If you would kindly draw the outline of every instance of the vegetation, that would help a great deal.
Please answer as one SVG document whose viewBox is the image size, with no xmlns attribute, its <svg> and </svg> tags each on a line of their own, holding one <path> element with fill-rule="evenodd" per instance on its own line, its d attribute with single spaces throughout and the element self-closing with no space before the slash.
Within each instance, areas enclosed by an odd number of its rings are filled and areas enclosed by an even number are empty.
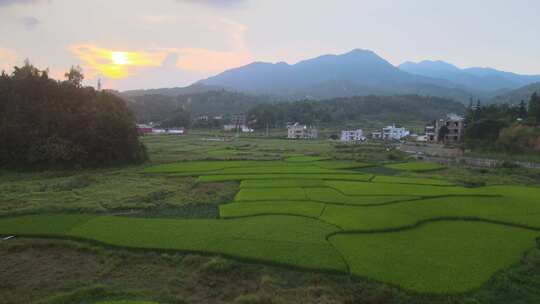
<svg viewBox="0 0 540 304">
<path fill-rule="evenodd" d="M 386 165 L 386 167 L 393 169 L 400 170 L 417 171 L 415 172 L 422 171 L 428 171 L 444 169 L 445 168 L 444 166 L 432 163 L 424 162 L 407 162 L 405 163 L 399 163 Z"/>
<path fill-rule="evenodd" d="M 401 96 L 373 96 L 341 98 L 319 101 L 306 100 L 289 103 L 266 104 L 255 107 L 248 113 L 249 120 L 254 122 L 255 128 L 263 129 L 268 126 L 272 128 L 284 126 L 286 122 L 301 122 L 306 124 L 327 125 L 343 125 L 369 119 L 375 120 L 381 119 L 384 114 L 385 120 L 406 121 L 413 121 L 418 120 L 429 121 L 449 112 L 461 113 L 465 110 L 462 104 L 448 100 L 434 97 L 424 97 L 416 95 L 405 95 Z"/>
<path fill-rule="evenodd" d="M 60 82 L 50 79 L 47 71 L 42 71 L 33 66 L 27 61 L 24 66 L 15 68 L 11 75 L 3 73 L 0 77 L 0 166 L 90 166 L 123 163 L 136 163 L 147 159 L 145 148 L 139 141 L 134 119 L 122 99 L 106 92 L 97 92 L 92 88 L 83 88 L 81 84 L 83 77 L 80 69 L 74 68 L 66 74 L 67 80 Z"/>
<path fill-rule="evenodd" d="M 534 154 L 540 151 L 540 131 L 539 127 L 540 123 L 540 98 L 535 92 L 531 97 L 527 106 L 523 100 L 518 106 L 510 106 L 506 104 L 499 105 L 493 104 L 487 106 L 483 106 L 478 102 L 475 107 L 469 106 L 467 113 L 466 120 L 465 143 L 467 147 L 480 150 L 497 151 L 509 154 Z"/>
<path fill-rule="evenodd" d="M 80 171 L 48 171 L 41 173 L 20 173 L 4 171 L 0 178 L 1 200 L 0 235 L 17 235 L 16 241 L 25 236 L 67 238 L 95 242 L 129 257 L 143 254 L 163 256 L 139 259 L 131 263 L 141 264 L 141 270 L 129 268 L 123 258 L 110 253 L 99 259 L 105 263 L 91 266 L 109 277 L 108 272 L 117 275 L 105 282 L 112 282 L 121 277 L 128 282 L 104 286 L 85 283 L 85 288 L 67 287 L 52 298 L 43 298 L 43 303 L 77 302 L 71 299 L 119 300 L 138 299 L 169 303 L 200 302 L 200 298 L 194 298 L 199 291 L 220 303 L 254 300 L 272 303 L 283 298 L 301 301 L 280 289 L 279 294 L 267 292 L 267 285 L 283 288 L 279 268 L 268 278 L 252 277 L 268 267 L 257 264 L 246 270 L 228 258 L 345 274 L 335 284 L 346 290 L 347 300 L 336 293 L 335 285 L 324 291 L 317 289 L 316 293 L 328 294 L 329 300 L 365 302 L 400 303 L 405 299 L 412 303 L 438 303 L 447 299 L 453 303 L 467 303 L 468 299 L 496 301 L 509 295 L 534 302 L 540 295 L 530 292 L 513 291 L 525 286 L 533 290 L 536 285 L 530 273 L 535 270 L 535 238 L 540 235 L 540 223 L 535 215 L 540 212 L 537 202 L 539 188 L 519 186 L 534 183 L 535 172 L 514 168 L 478 171 L 459 167 L 424 170 L 429 166 L 419 162 L 387 164 L 387 157 L 379 157 L 387 149 L 375 145 L 347 147 L 324 141 L 302 142 L 244 137 L 232 142 L 201 140 L 201 136 L 191 135 L 186 137 L 152 136 L 143 138 L 152 156 L 150 165 Z M 230 278 L 250 276 L 251 288 L 223 290 Z M 354 285 L 368 286 L 373 295 L 351 293 Z M 113 263 L 112 269 L 130 269 L 131 275 L 101 270 L 108 263 Z M 2 250 L 10 241 L 0 243 L 0 256 L 15 258 L 8 254 L 22 249 Z M 502 284 L 511 284 L 511 292 L 494 296 Z M 329 280 L 333 276 L 318 274 L 318 282 Z M 419 296 L 408 291 L 444 295 Z M 371 280 L 396 285 L 398 289 L 375 283 Z M 526 252 L 528 264 L 518 263 Z M 197 257 L 195 253 L 211 254 L 211 258 Z M 88 267 L 81 269 L 90 276 L 93 272 Z M 471 187 L 474 177 L 481 182 Z M 37 291 L 27 295 L 36 297 Z"/>
<path fill-rule="evenodd" d="M 408 289 L 426 293 L 451 293 L 467 291 L 481 287 L 498 269 L 509 267 L 521 258 L 524 252 L 536 246 L 535 238 L 538 237 L 538 232 L 478 222 L 433 222 L 414 229 L 391 233 L 359 234 L 339 234 L 331 238 L 331 242 L 342 252 L 349 263 L 352 273 L 399 285 Z M 500 246 L 500 239 L 512 239 L 512 246 Z M 486 250 L 486 248 L 497 248 L 497 250 Z"/>
</svg>

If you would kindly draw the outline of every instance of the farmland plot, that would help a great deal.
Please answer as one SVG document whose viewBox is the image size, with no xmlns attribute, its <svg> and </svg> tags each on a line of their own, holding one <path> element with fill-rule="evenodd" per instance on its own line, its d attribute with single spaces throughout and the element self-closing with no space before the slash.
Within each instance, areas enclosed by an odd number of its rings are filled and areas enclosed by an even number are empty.
<svg viewBox="0 0 540 304">
<path fill-rule="evenodd" d="M 539 232 L 487 223 L 453 221 L 455 222 L 433 222 L 414 229 L 390 233 L 340 234 L 334 236 L 329 239 L 345 257 L 351 268 L 352 273 L 401 286 L 407 289 L 425 293 L 450 293 L 463 292 L 480 287 L 496 272 L 518 262 L 525 252 L 536 245 L 535 238 L 539 236 Z M 507 243 L 511 239 L 511 246 Z"/>
<path fill-rule="evenodd" d="M 291 155 L 283 160 L 263 161 L 196 161 L 162 165 L 146 168 L 143 172 L 155 176 L 196 176 L 199 182 L 239 181 L 239 189 L 232 202 L 219 205 L 220 219 L 157 219 L 86 215 L 42 215 L 0 218 L 0 234 L 65 237 L 90 240 L 110 245 L 141 249 L 189 251 L 224 255 L 237 258 L 325 271 L 337 271 L 397 285 L 405 289 L 423 293 L 460 293 L 480 287 L 496 272 L 518 262 L 523 253 L 535 246 L 535 238 L 540 236 L 540 188 L 509 186 L 495 186 L 475 188 L 460 187 L 447 180 L 437 179 L 363 174 L 355 170 L 370 165 L 351 161 L 339 161 L 317 156 Z M 426 171 L 443 169 L 437 165 L 415 162 L 386 165 L 391 168 L 403 171 Z"/>
</svg>

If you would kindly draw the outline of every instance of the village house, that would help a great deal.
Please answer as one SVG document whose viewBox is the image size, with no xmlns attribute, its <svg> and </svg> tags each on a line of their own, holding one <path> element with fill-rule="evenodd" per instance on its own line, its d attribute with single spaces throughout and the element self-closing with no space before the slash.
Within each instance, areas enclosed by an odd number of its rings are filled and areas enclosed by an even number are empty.
<svg viewBox="0 0 540 304">
<path fill-rule="evenodd" d="M 410 131 L 402 127 L 396 127 L 395 123 L 393 125 L 385 127 L 380 131 L 372 132 L 372 138 L 374 139 L 391 140 L 399 140 L 410 135 Z"/>
<path fill-rule="evenodd" d="M 342 130 L 341 133 L 341 141 L 347 142 L 364 141 L 367 139 L 363 136 L 363 131 L 360 129 L 356 129 L 358 130 Z"/>
<path fill-rule="evenodd" d="M 465 130 L 465 125 L 463 117 L 455 114 L 448 114 L 445 118 L 437 120 L 434 126 L 427 126 L 426 130 L 427 142 L 436 142 L 453 143 L 462 141 Z M 443 138 L 438 138 L 442 127 L 446 127 L 447 131 Z"/>
<path fill-rule="evenodd" d="M 316 139 L 318 136 L 318 129 L 311 126 L 302 125 L 298 123 L 294 123 L 296 124 L 288 125 L 287 127 L 288 133 L 287 138 L 290 139 Z"/>
<path fill-rule="evenodd" d="M 254 132 L 254 129 L 249 128 L 246 124 L 246 118 L 245 114 L 234 114 L 231 116 L 230 123 L 225 125 L 224 126 L 224 131 L 237 131 L 245 133 L 250 133 Z"/>
</svg>

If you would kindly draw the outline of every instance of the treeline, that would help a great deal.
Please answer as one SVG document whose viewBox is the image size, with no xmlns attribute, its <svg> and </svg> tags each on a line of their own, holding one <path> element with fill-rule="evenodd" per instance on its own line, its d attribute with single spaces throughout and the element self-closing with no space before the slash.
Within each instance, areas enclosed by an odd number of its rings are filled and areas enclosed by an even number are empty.
<svg viewBox="0 0 540 304">
<path fill-rule="evenodd" d="M 508 153 L 536 153 L 540 152 L 540 98 L 537 93 L 533 93 L 527 105 L 524 100 L 517 106 L 505 104 L 499 105 L 495 104 L 487 105 L 481 105 L 480 102 L 473 106 L 472 101 L 467 109 L 465 121 L 466 122 L 465 139 L 465 146 L 472 149 L 490 150 Z"/>
<path fill-rule="evenodd" d="M 0 75 L 0 166 L 90 166 L 123 163 L 140 162 L 147 158 L 145 147 L 139 142 L 134 117 L 128 109 L 123 99 L 110 93 L 97 91 L 92 88 L 82 87 L 83 74 L 79 68 L 73 68 L 67 73 L 65 81 L 57 81 L 49 78 L 47 70 L 39 70 L 27 61 L 23 67 L 15 67 L 11 75 L 4 72 Z"/>
<path fill-rule="evenodd" d="M 242 113 L 260 104 L 273 102 L 277 100 L 267 96 L 254 96 L 236 92 L 231 92 L 223 90 L 214 90 L 212 91 L 179 95 L 176 97 L 158 94 L 149 94 L 134 96 L 124 96 L 128 101 L 128 105 L 135 115 L 138 122 L 145 123 L 153 122 L 161 125 L 165 127 L 188 127 L 193 123 L 197 122 L 197 117 L 202 116 L 226 116 L 231 114 Z"/>
<path fill-rule="evenodd" d="M 321 125 L 342 125 L 358 122 L 362 120 L 398 121 L 428 121 L 436 119 L 448 113 L 462 114 L 465 110 L 463 104 L 442 98 L 413 95 L 402 95 L 400 96 L 364 96 L 316 101 L 311 100 L 259 105 L 250 110 L 248 114 L 249 121 L 257 128 L 270 127 L 283 127 L 286 122 L 299 122 L 304 124 Z"/>
</svg>

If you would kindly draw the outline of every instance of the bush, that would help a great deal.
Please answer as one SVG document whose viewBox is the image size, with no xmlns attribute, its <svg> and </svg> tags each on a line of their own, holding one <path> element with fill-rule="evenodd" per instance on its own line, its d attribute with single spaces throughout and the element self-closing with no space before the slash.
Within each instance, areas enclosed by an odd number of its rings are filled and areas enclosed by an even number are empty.
<svg viewBox="0 0 540 304">
<path fill-rule="evenodd" d="M 500 133 L 499 137 L 497 141 L 497 146 L 505 152 L 510 153 L 536 153 L 540 152 L 540 129 L 530 126 L 516 124 L 508 128 L 503 129 Z"/>
</svg>

